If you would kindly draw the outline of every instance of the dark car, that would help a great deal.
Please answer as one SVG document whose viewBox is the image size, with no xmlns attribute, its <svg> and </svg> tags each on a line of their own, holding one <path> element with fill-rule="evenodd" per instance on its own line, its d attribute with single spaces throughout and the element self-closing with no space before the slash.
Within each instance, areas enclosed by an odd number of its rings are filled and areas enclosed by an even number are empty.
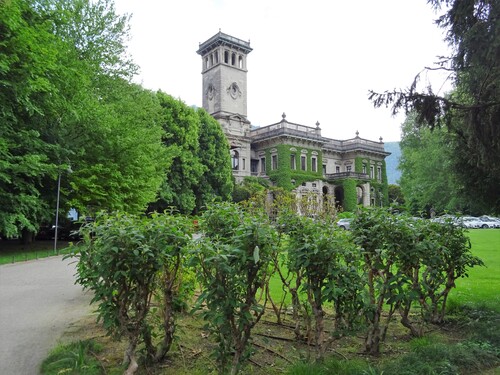
<svg viewBox="0 0 500 375">
<path fill-rule="evenodd" d="M 80 233 L 79 235 L 79 230 L 82 224 L 81 222 L 75 221 L 70 221 L 58 225 L 57 234 L 58 240 L 74 241 L 82 239 Z M 38 240 L 53 240 L 55 237 L 55 233 L 56 225 L 42 225 L 37 233 L 35 237 Z"/>
</svg>

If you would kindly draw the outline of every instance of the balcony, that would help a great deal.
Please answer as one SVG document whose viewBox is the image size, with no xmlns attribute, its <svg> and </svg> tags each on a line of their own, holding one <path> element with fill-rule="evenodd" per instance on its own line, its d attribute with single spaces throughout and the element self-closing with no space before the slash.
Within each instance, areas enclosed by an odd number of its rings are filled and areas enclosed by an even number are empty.
<svg viewBox="0 0 500 375">
<path fill-rule="evenodd" d="M 321 129 L 318 127 L 315 128 L 299 124 L 291 123 L 283 119 L 281 122 L 251 130 L 250 135 L 253 141 L 259 141 L 259 140 L 282 136 L 288 136 L 305 139 L 317 141 L 324 143 L 326 139 L 321 136 Z"/>
<path fill-rule="evenodd" d="M 369 151 L 374 152 L 380 154 L 389 155 L 390 153 L 386 152 L 384 148 L 384 144 L 381 142 L 377 142 L 368 140 L 361 138 L 357 137 L 352 139 L 346 140 L 334 140 L 332 139 L 325 143 L 323 147 L 324 149 L 329 150 L 345 152 L 354 151 Z"/>
</svg>

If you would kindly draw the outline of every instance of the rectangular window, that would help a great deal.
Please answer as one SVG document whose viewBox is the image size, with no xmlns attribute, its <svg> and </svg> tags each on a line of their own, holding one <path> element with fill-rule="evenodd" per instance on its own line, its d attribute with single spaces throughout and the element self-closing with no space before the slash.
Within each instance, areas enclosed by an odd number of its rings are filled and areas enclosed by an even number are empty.
<svg viewBox="0 0 500 375">
<path fill-rule="evenodd" d="M 316 157 L 312 157 L 311 160 L 311 168 L 313 172 L 317 172 L 317 159 Z"/>
<path fill-rule="evenodd" d="M 366 164 L 363 164 L 362 171 L 362 173 L 366 174 L 367 172 L 367 168 Z"/>
<path fill-rule="evenodd" d="M 258 173 L 258 167 L 259 161 L 255 159 L 251 159 L 251 172 L 254 173 Z"/>
<path fill-rule="evenodd" d="M 346 166 L 346 172 L 351 172 L 352 167 L 350 166 Z"/>
<path fill-rule="evenodd" d="M 336 166 L 336 173 L 340 173 L 340 166 Z"/>
<path fill-rule="evenodd" d="M 328 167 L 324 164 L 323 163 L 322 170 L 323 174 L 326 174 L 326 167 Z"/>
<path fill-rule="evenodd" d="M 377 178 L 380 182 L 382 179 L 382 172 L 381 167 L 377 167 Z"/>
<path fill-rule="evenodd" d="M 242 160 L 242 170 L 246 170 L 246 160 L 244 157 Z"/>
<path fill-rule="evenodd" d="M 374 167 L 372 166 L 370 166 L 370 178 L 373 179 L 374 177 Z"/>
<path fill-rule="evenodd" d="M 276 155 L 272 155 L 272 170 L 274 170 L 278 169 L 278 156 Z"/>
<path fill-rule="evenodd" d="M 301 158 L 301 170 L 305 171 L 307 170 L 306 165 L 306 156 L 302 155 Z"/>
<path fill-rule="evenodd" d="M 295 154 L 291 154 L 290 159 L 290 168 L 293 170 L 297 169 L 296 168 L 296 156 Z"/>
<path fill-rule="evenodd" d="M 261 168 L 261 173 L 265 173 L 266 171 L 266 162 L 265 158 L 261 158 L 260 160 Z"/>
</svg>

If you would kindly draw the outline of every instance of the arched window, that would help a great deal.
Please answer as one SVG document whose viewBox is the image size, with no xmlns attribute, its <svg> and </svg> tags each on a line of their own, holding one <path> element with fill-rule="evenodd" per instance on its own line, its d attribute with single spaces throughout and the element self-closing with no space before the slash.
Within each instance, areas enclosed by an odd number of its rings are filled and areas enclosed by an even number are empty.
<svg viewBox="0 0 500 375">
<path fill-rule="evenodd" d="M 225 50 L 227 51 L 224 51 L 224 63 L 229 64 L 229 51 Z"/>
<path fill-rule="evenodd" d="M 239 170 L 239 155 L 238 151 L 234 150 L 231 150 L 231 157 L 232 169 L 235 170 Z"/>
<path fill-rule="evenodd" d="M 231 65 L 235 66 L 236 64 L 236 54 L 233 52 L 231 56 Z"/>
<path fill-rule="evenodd" d="M 214 58 L 212 53 L 210 56 L 210 67 L 214 65 Z"/>
<path fill-rule="evenodd" d="M 357 204 L 363 204 L 363 188 L 361 186 L 357 186 L 356 188 L 357 196 Z"/>
<path fill-rule="evenodd" d="M 238 67 L 241 69 L 243 69 L 243 57 L 240 55 L 238 59 Z"/>
</svg>

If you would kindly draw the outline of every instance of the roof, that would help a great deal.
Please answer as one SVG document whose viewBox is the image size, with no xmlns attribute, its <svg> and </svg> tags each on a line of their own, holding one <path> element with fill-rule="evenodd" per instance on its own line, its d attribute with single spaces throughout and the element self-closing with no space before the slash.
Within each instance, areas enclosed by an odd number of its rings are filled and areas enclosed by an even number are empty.
<svg viewBox="0 0 500 375">
<path fill-rule="evenodd" d="M 244 41 L 219 31 L 219 32 L 210 38 L 206 41 L 200 44 L 197 53 L 203 56 L 217 47 L 223 45 L 247 54 L 253 50 L 250 46 L 250 42 Z"/>
</svg>

